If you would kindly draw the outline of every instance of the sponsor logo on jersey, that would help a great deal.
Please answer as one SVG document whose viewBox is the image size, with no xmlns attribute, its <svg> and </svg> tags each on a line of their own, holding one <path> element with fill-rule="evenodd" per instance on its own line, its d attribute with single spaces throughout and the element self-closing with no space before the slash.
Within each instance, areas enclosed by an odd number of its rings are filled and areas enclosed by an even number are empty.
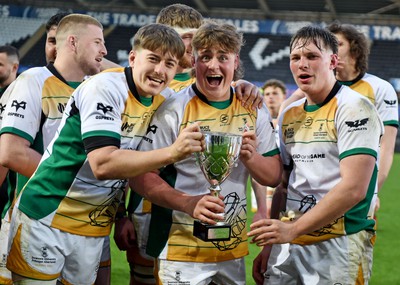
<svg viewBox="0 0 400 285">
<path fill-rule="evenodd" d="M 17 112 L 10 112 L 6 115 L 11 116 L 22 118 L 24 118 L 24 115 L 18 113 L 18 110 L 21 109 L 26 109 L 26 102 L 24 101 L 18 102 L 17 100 L 13 100 L 11 107 L 15 107 L 16 111 Z"/>
<path fill-rule="evenodd" d="M 112 106 L 107 106 L 109 105 L 105 106 L 103 103 L 97 103 L 97 110 L 99 110 L 103 111 L 104 115 L 105 114 L 108 112 L 112 112 L 113 108 Z"/>
<path fill-rule="evenodd" d="M 314 132 L 313 133 L 314 138 L 317 139 L 325 139 L 327 137 L 328 133 L 328 132 L 324 130 L 324 123 L 321 123 L 319 127 L 318 131 Z"/>
<path fill-rule="evenodd" d="M 15 107 L 17 113 L 20 108 L 21 108 L 25 110 L 26 108 L 26 102 L 24 101 L 18 102 L 17 100 L 13 100 L 11 107 Z"/>
<path fill-rule="evenodd" d="M 395 105 L 397 101 L 398 100 L 384 100 L 384 102 L 388 105 Z"/>
<path fill-rule="evenodd" d="M 63 114 L 65 110 L 66 104 L 67 103 L 58 103 L 57 108 L 60 113 Z"/>
<path fill-rule="evenodd" d="M 106 116 L 105 116 L 107 112 L 112 112 L 113 108 L 114 107 L 107 105 L 102 104 L 104 103 L 97 103 L 97 110 L 103 111 L 104 115 L 96 115 L 96 117 L 94 118 L 101 120 L 107 120 L 114 121 L 114 118 Z"/>
<path fill-rule="evenodd" d="M 287 139 L 289 139 L 293 138 L 294 134 L 294 128 L 287 128 L 286 130 L 285 128 L 284 134 Z"/>
<path fill-rule="evenodd" d="M 349 128 L 348 132 L 360 131 L 367 130 L 367 129 L 366 125 L 369 119 L 370 118 L 364 118 L 364 119 L 352 121 L 345 121 L 346 124 Z"/>
<path fill-rule="evenodd" d="M 158 128 L 158 126 L 154 125 L 149 125 L 146 131 L 146 135 L 148 135 L 150 133 L 156 134 L 156 132 Z M 145 137 L 144 135 L 143 140 L 146 141 L 150 143 L 154 143 L 152 142 L 154 141 L 146 136 Z"/>
<path fill-rule="evenodd" d="M 324 153 L 320 153 L 318 154 L 292 154 L 292 158 L 294 162 L 313 162 L 318 159 L 325 159 L 326 157 Z"/>
<path fill-rule="evenodd" d="M 223 125 L 227 125 L 229 122 L 229 116 L 226 114 L 222 114 L 220 117 L 220 121 L 222 124 Z"/>
<path fill-rule="evenodd" d="M 200 131 L 203 132 L 210 132 L 211 130 L 210 131 L 210 126 L 202 126 L 201 124 L 200 129 Z"/>
<path fill-rule="evenodd" d="M 126 122 L 124 123 L 123 123 L 121 127 L 121 131 L 126 131 L 126 133 L 128 133 L 132 132 L 135 125 L 134 123 L 130 123 Z"/>
<path fill-rule="evenodd" d="M 0 103 L 0 114 L 2 114 L 5 109 L 6 105 L 5 103 L 4 105 Z"/>
<path fill-rule="evenodd" d="M 304 126 L 308 127 L 312 125 L 313 121 L 314 120 L 310 117 L 307 117 L 304 123 Z"/>
</svg>

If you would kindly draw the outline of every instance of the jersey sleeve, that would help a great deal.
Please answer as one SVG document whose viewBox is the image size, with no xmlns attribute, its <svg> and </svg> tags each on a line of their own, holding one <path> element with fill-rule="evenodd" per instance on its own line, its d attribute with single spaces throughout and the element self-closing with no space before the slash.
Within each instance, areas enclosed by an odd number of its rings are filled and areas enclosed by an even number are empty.
<svg viewBox="0 0 400 285">
<path fill-rule="evenodd" d="M 125 99 L 123 93 L 117 83 L 123 84 L 117 80 L 112 80 L 111 74 L 101 74 L 101 76 L 95 76 L 86 81 L 76 91 L 73 96 L 75 97 L 76 106 L 79 111 L 81 119 L 81 130 L 83 139 L 87 139 L 91 137 L 111 137 L 120 140 L 121 126 L 121 115 L 124 108 L 124 103 Z"/>
<path fill-rule="evenodd" d="M 388 82 L 384 80 L 380 80 L 377 88 L 377 103 L 376 107 L 384 125 L 393 126 L 398 128 L 399 124 L 398 117 L 399 119 L 397 94 L 392 85 Z"/>
<path fill-rule="evenodd" d="M 4 95 L 7 101 L 2 103 L 4 110 L 2 114 L 1 130 L 0 134 L 7 133 L 11 133 L 19 136 L 27 140 L 32 144 L 40 128 L 42 113 L 42 90 L 43 84 L 40 74 L 36 74 L 35 72 L 28 71 L 21 74 L 9 87 Z"/>
<path fill-rule="evenodd" d="M 345 103 L 340 105 L 336 114 L 336 120 L 337 135 L 339 154 L 339 158 L 342 159 L 348 156 L 356 154 L 368 154 L 377 157 L 380 138 L 383 133 L 383 125 L 375 108 L 367 99 L 358 94 L 351 96 L 352 94 L 346 97 L 352 98 Z"/>
<path fill-rule="evenodd" d="M 167 99 L 158 109 L 154 114 L 150 123 L 147 133 L 141 142 L 138 149 L 141 151 L 145 151 L 157 149 L 166 147 L 170 145 L 175 141 L 179 134 L 179 127 L 181 120 L 182 114 L 178 111 L 182 109 L 182 105 L 176 100 L 178 98 L 173 96 Z"/>
<path fill-rule="evenodd" d="M 279 153 L 279 150 L 276 143 L 276 139 L 274 130 L 270 115 L 267 107 L 263 104 L 262 108 L 258 110 L 256 124 L 257 136 L 259 143 L 256 150 L 264 156 L 272 156 Z"/>
</svg>

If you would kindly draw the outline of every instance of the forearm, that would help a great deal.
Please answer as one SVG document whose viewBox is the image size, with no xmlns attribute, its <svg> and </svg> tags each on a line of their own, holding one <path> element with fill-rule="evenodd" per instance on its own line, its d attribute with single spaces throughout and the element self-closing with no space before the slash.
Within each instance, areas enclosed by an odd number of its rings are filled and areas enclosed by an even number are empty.
<svg viewBox="0 0 400 285">
<path fill-rule="evenodd" d="M 264 186 L 260 184 L 252 178 L 251 180 L 252 188 L 254 192 L 257 203 L 257 210 L 259 213 L 263 213 L 264 218 L 267 212 L 266 199 L 266 186 Z"/>
<path fill-rule="evenodd" d="M 35 150 L 31 148 L 28 141 L 18 136 L 9 134 L 4 134 L 1 136 L 0 155 L 0 164 L 7 168 L 25 176 L 28 177 L 32 176 L 38 165 L 42 156 L 42 155 Z"/>
<path fill-rule="evenodd" d="M 385 134 L 381 137 L 380 155 L 378 177 L 378 191 L 380 191 L 383 185 L 389 174 L 392 165 L 395 145 L 397 133 L 397 128 L 390 126 L 385 126 Z"/>
<path fill-rule="evenodd" d="M 93 172 L 98 179 L 121 179 L 133 177 L 158 169 L 174 162 L 167 148 L 150 151 L 140 151 L 121 149 L 115 147 L 109 146 L 89 153 L 88 156 L 91 167 Z"/>
<path fill-rule="evenodd" d="M 177 190 L 172 187 L 166 182 L 155 172 L 150 172 L 131 178 L 130 179 L 130 185 L 131 189 L 147 199 L 151 202 L 160 206 L 184 212 L 191 215 L 193 213 L 188 213 L 188 209 L 185 207 L 189 204 L 188 198 L 191 197 L 182 192 Z"/>
<path fill-rule="evenodd" d="M 281 160 L 279 155 L 275 155 L 270 157 L 264 157 L 260 154 L 256 154 L 249 160 L 243 162 L 246 167 L 249 171 L 251 176 L 259 183 L 266 186 L 275 187 L 281 182 L 282 170 L 282 165 Z"/>
</svg>

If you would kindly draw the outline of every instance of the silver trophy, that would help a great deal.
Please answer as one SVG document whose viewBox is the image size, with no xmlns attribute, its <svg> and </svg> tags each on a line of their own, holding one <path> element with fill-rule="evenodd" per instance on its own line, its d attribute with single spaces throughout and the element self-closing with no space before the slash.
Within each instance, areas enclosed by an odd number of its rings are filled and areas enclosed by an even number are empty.
<svg viewBox="0 0 400 285">
<path fill-rule="evenodd" d="M 234 134 L 218 132 L 205 132 L 205 150 L 196 154 L 199 165 L 204 175 L 210 184 L 209 189 L 212 195 L 214 195 L 218 197 L 221 190 L 220 184 L 229 176 L 238 159 L 242 141 L 242 136 Z M 221 220 L 214 225 L 207 224 L 196 220 L 194 222 L 193 235 L 205 241 L 225 241 L 230 239 L 231 235 L 231 226 L 227 223 Z"/>
</svg>

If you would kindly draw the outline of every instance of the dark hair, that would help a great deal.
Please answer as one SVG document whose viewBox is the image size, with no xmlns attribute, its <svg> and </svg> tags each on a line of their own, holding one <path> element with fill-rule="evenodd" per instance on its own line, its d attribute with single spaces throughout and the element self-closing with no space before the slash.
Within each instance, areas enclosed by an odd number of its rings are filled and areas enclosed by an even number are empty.
<svg viewBox="0 0 400 285">
<path fill-rule="evenodd" d="M 268 79 L 264 84 L 261 89 L 267 89 L 265 88 L 272 86 L 270 87 L 280 88 L 285 96 L 287 92 L 287 90 L 285 85 L 281 80 L 275 79 Z"/>
<path fill-rule="evenodd" d="M 342 24 L 336 20 L 328 26 L 327 29 L 334 34 L 340 34 L 344 36 L 349 43 L 350 47 L 350 55 L 356 60 L 355 66 L 356 70 L 362 74 L 366 73 L 368 68 L 368 58 L 370 51 L 370 44 L 366 36 L 361 32 L 356 29 L 353 25 L 347 24 Z"/>
<path fill-rule="evenodd" d="M 13 46 L 9 45 L 2 45 L 4 46 L 0 46 L 0 53 L 6 53 L 8 57 L 14 57 L 14 61 L 15 59 L 16 61 L 17 59 L 18 63 L 20 58 L 18 49 Z"/>
<path fill-rule="evenodd" d="M 317 46 L 320 51 L 325 47 L 331 49 L 334 54 L 338 54 L 338 43 L 336 38 L 334 34 L 327 30 L 318 26 L 309 25 L 301 28 L 294 34 L 290 42 L 290 51 L 291 53 L 294 46 L 301 41 L 302 46 L 305 46 L 311 43 L 313 43 Z"/>
<path fill-rule="evenodd" d="M 66 12 L 59 12 L 51 17 L 46 23 L 46 33 L 54 26 L 58 26 L 59 22 L 66 16 L 72 13 Z"/>
</svg>

